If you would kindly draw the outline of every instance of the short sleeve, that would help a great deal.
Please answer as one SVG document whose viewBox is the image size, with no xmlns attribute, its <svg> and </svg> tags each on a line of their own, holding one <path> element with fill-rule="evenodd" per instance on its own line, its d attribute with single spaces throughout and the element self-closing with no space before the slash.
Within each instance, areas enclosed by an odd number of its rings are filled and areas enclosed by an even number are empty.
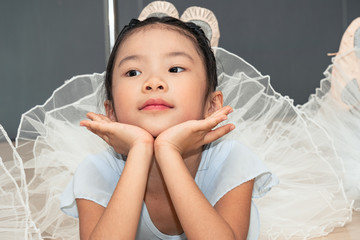
<svg viewBox="0 0 360 240">
<path fill-rule="evenodd" d="M 218 200 L 222 198 L 226 193 L 238 186 L 250 180 L 255 179 L 252 197 L 257 198 L 261 197 L 267 193 L 272 187 L 278 183 L 278 179 L 271 173 L 262 160 L 257 157 L 253 152 L 244 145 L 235 140 L 225 140 L 216 143 L 210 146 L 205 150 L 201 165 L 198 174 L 198 183 L 204 194 L 212 205 L 214 206 Z"/>
<path fill-rule="evenodd" d="M 114 191 L 121 173 L 124 167 L 124 161 L 116 158 L 111 152 L 104 152 L 100 154 L 88 156 L 78 167 L 72 179 L 60 197 L 60 207 L 62 211 L 68 215 L 75 217 L 78 217 L 78 211 L 76 203 L 76 199 L 85 199 L 90 200 L 102 206 L 106 207 Z"/>
<path fill-rule="evenodd" d="M 261 197 L 267 193 L 272 187 L 278 183 L 278 179 L 271 173 L 263 162 L 249 149 L 246 146 L 235 140 L 222 140 L 211 144 L 204 150 L 202 158 L 196 178 L 198 185 L 210 203 L 214 206 L 225 194 L 241 184 L 253 179 L 255 178 L 252 196 L 253 199 Z M 247 240 L 253 240 L 258 239 L 260 231 L 260 220 L 258 210 L 253 200 L 251 206 L 249 228 Z"/>
</svg>

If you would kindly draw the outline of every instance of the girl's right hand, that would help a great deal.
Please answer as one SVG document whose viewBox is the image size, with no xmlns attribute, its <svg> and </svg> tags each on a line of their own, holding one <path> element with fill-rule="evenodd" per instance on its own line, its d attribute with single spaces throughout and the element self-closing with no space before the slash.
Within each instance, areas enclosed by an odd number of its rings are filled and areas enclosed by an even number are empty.
<svg viewBox="0 0 360 240">
<path fill-rule="evenodd" d="M 227 119 L 227 115 L 228 115 L 234 110 L 229 106 L 225 106 L 216 111 L 209 116 L 204 119 L 200 120 L 190 120 L 171 127 L 159 134 L 155 141 L 155 145 L 154 147 L 155 153 L 162 149 L 171 149 L 176 151 L 183 156 L 189 153 L 196 151 L 203 146 L 210 143 L 227 134 L 235 128 L 234 124 L 229 123 L 223 126 L 216 128 L 217 125 Z"/>
<path fill-rule="evenodd" d="M 91 120 L 84 120 L 80 122 L 80 126 L 83 126 L 94 133 L 100 137 L 105 141 L 111 146 L 112 146 L 117 153 L 121 154 L 128 155 L 129 152 L 135 145 L 140 144 L 150 145 L 153 146 L 154 140 L 153 136 L 145 130 L 139 127 L 131 125 L 112 121 L 107 117 L 101 114 L 97 114 L 92 112 L 88 112 L 87 117 Z"/>
</svg>

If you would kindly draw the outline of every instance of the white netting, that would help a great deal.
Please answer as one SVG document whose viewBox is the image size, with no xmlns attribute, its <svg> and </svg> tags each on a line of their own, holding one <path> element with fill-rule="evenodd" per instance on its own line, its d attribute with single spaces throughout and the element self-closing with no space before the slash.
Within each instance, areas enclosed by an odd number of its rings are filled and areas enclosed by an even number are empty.
<svg viewBox="0 0 360 240">
<path fill-rule="evenodd" d="M 220 68 L 219 89 L 223 91 L 225 104 L 230 105 L 235 109 L 228 121 L 235 123 L 237 128 L 228 137 L 236 138 L 246 144 L 265 161 L 268 166 L 280 179 L 280 184 L 274 188 L 264 197 L 256 201 L 261 217 L 261 239 L 300 239 L 324 235 L 332 231 L 334 227 L 341 226 L 351 220 L 351 203 L 344 194 L 341 180 L 344 174 L 343 162 L 336 152 L 333 140 L 323 128 L 298 108 L 294 106 L 292 100 L 275 92 L 270 84 L 268 76 L 261 75 L 257 70 L 240 58 L 221 49 L 217 49 L 216 54 L 222 64 Z"/>
<path fill-rule="evenodd" d="M 86 155 L 104 150 L 107 146 L 101 139 L 85 129 L 79 126 L 79 122 L 84 119 L 88 111 L 100 112 L 105 113 L 100 103 L 104 97 L 103 80 L 104 74 L 94 74 L 74 77 L 56 90 L 44 105 L 37 106 L 25 113 L 22 117 L 16 140 L 16 147 L 23 160 L 23 165 L 27 175 L 28 182 L 27 186 L 29 198 L 29 207 L 32 219 L 36 222 L 36 226 L 41 230 L 42 237 L 46 239 L 78 239 L 78 220 L 64 214 L 60 211 L 59 200 L 60 195 L 70 180 L 77 166 Z"/>
<path fill-rule="evenodd" d="M 0 239 L 41 239 L 40 231 L 32 220 L 30 213 L 28 200 L 29 198 L 25 174 L 22 161 L 4 130 L 0 124 L 0 145 L 1 149 L 0 154 L 0 227 Z"/>
<path fill-rule="evenodd" d="M 324 128 L 334 142 L 336 151 L 343 161 L 345 170 L 343 178 L 345 191 L 350 200 L 355 200 L 354 207 L 356 210 L 360 210 L 360 120 L 360 56 L 360 48 L 355 48 L 333 59 L 333 64 L 323 73 L 326 77 L 321 81 L 320 88 L 310 97 L 308 102 L 299 108 L 303 111 L 318 124 Z"/>
<path fill-rule="evenodd" d="M 336 88 L 336 82 L 331 77 L 331 67 L 326 73 L 327 78 L 322 81 L 322 88 L 303 106 L 294 106 L 292 100 L 275 92 L 270 84 L 268 76 L 264 76 L 242 59 L 218 47 L 216 51 L 219 76 L 219 89 L 223 91 L 225 103 L 233 107 L 234 111 L 229 117 L 229 121 L 235 123 L 236 129 L 227 137 L 238 139 L 247 145 L 263 159 L 268 166 L 280 179 L 280 184 L 263 198 L 256 200 L 261 216 L 261 239 L 303 239 L 324 235 L 351 220 L 352 200 L 359 199 L 359 173 L 359 152 L 360 134 L 359 105 L 355 105 L 360 95 L 353 87 L 344 87 L 342 93 L 346 107 L 341 103 L 337 105 L 338 98 L 329 89 Z M 8 142 L 10 156 L 0 156 L 6 164 L 2 164 L 0 197 L 6 199 L 9 211 L 0 217 L 0 238 L 9 225 L 4 219 L 13 219 L 13 233 L 22 235 L 3 235 L 8 239 L 24 239 L 24 234 L 30 239 L 46 238 L 55 239 L 78 239 L 78 221 L 62 213 L 59 208 L 59 196 L 71 178 L 78 164 L 86 155 L 104 150 L 108 147 L 100 138 L 79 126 L 79 121 L 83 119 L 88 111 L 103 112 L 102 102 L 104 95 L 103 82 L 104 74 L 94 74 L 75 77 L 56 90 L 44 105 L 35 107 L 23 115 L 16 140 L 16 152 Z M 345 68 L 339 64 L 338 71 Z M 349 85 L 354 84 L 350 77 Z M 337 58 L 345 59 L 347 55 Z"/>
</svg>

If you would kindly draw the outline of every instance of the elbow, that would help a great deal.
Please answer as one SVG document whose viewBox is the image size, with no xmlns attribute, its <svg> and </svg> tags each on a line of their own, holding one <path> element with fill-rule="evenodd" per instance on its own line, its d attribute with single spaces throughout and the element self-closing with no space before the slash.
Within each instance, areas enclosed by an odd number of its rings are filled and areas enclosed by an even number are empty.
<svg viewBox="0 0 360 240">
<path fill-rule="evenodd" d="M 231 229 L 228 229 L 230 230 L 227 233 L 223 233 L 221 239 L 236 240 L 246 240 L 247 238 L 247 233 L 237 232 L 236 232 Z"/>
<path fill-rule="evenodd" d="M 247 239 L 248 231 L 249 230 L 243 231 L 235 231 L 231 230 L 230 232 L 232 233 L 229 234 L 229 238 L 226 239 L 239 240 L 245 240 Z"/>
</svg>

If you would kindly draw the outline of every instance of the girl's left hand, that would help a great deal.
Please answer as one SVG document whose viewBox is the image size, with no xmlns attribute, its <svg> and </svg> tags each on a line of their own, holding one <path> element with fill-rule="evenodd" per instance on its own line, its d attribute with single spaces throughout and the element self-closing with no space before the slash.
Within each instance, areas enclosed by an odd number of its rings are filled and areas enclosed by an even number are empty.
<svg viewBox="0 0 360 240">
<path fill-rule="evenodd" d="M 153 151 L 153 146 L 154 140 L 153 136 L 145 130 L 139 127 L 133 125 L 125 124 L 113 121 L 104 115 L 90 112 L 86 115 L 90 120 L 85 120 L 80 122 L 80 125 L 85 127 L 100 137 L 105 141 L 111 146 L 112 146 L 117 153 L 128 155 L 129 151 L 137 145 L 146 146 L 150 146 Z"/>
<path fill-rule="evenodd" d="M 155 153 L 161 149 L 165 148 L 169 148 L 174 150 L 178 152 L 183 155 L 190 153 L 209 143 L 214 141 L 232 131 L 236 127 L 232 124 L 227 124 L 218 128 L 214 129 L 217 125 L 227 119 L 227 115 L 233 111 L 230 106 L 225 106 L 215 112 L 211 115 L 205 119 L 201 120 L 191 120 L 174 126 L 166 130 L 159 135 L 155 140 L 154 147 Z"/>
</svg>

